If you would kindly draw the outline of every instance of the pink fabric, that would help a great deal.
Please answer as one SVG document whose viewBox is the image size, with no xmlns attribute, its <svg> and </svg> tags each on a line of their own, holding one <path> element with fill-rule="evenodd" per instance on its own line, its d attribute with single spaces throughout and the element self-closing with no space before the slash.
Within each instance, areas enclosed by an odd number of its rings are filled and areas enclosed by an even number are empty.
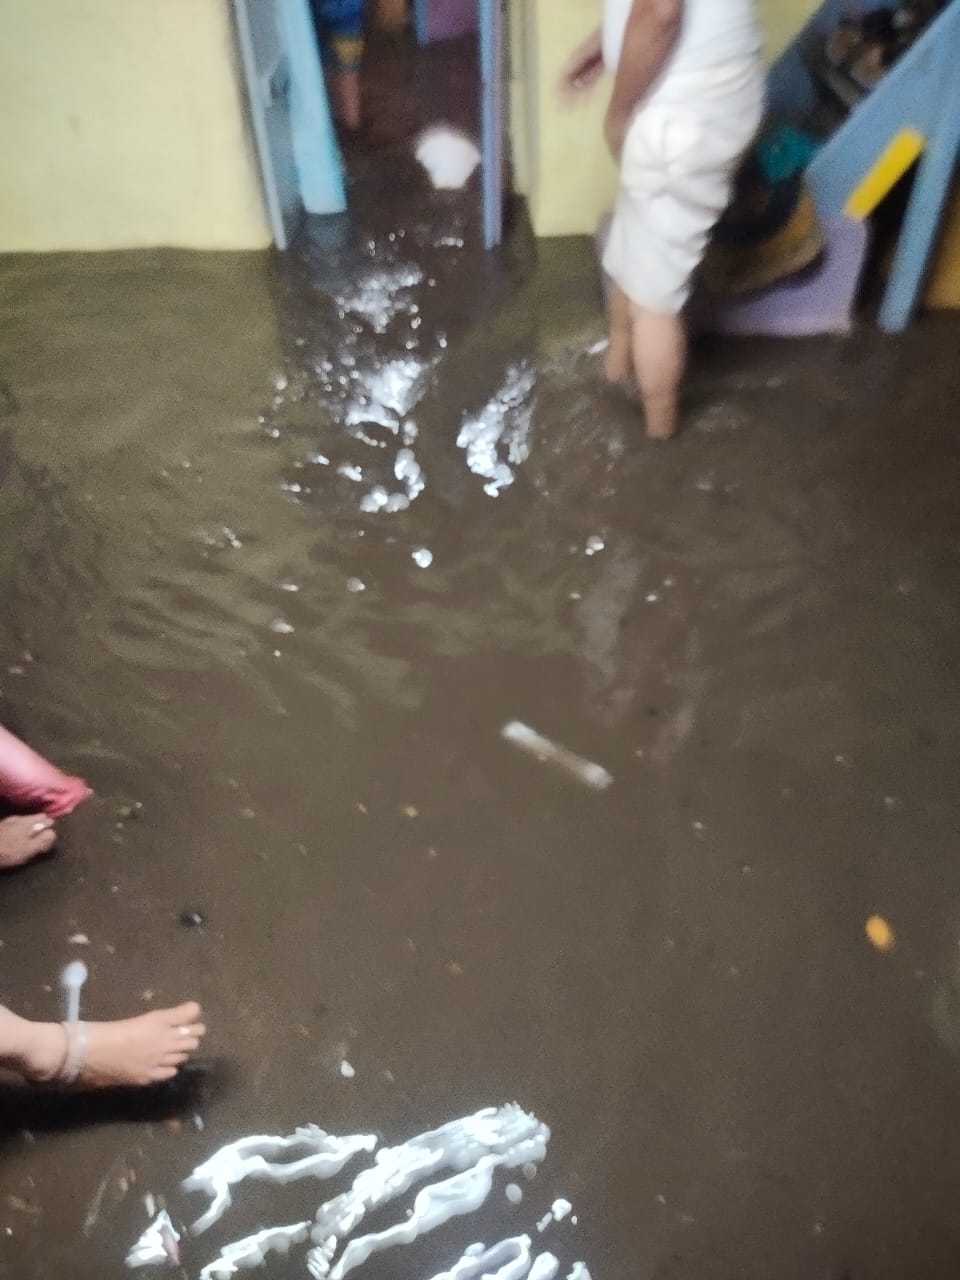
<svg viewBox="0 0 960 1280">
<path fill-rule="evenodd" d="M 65 774 L 0 725 L 0 795 L 16 807 L 30 811 L 41 811 L 52 817 L 66 816 L 94 794 L 83 780 Z"/>
</svg>

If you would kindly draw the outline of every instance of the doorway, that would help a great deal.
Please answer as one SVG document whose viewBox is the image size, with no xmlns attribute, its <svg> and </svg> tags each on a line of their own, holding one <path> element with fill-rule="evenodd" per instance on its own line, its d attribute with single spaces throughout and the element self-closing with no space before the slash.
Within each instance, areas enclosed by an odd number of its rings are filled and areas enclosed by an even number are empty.
<svg viewBox="0 0 960 1280">
<path fill-rule="evenodd" d="M 481 142 L 481 231 L 488 249 L 499 243 L 502 232 L 504 185 L 503 0 L 368 0 L 361 81 L 364 112 L 357 129 L 335 130 L 331 108 L 329 75 L 325 77 L 311 0 L 234 0 L 239 42 L 269 216 L 277 248 L 287 249 L 295 236 L 304 213 L 327 214 L 346 210 L 348 184 L 370 174 L 371 159 L 391 168 L 388 152 L 412 141 L 418 129 L 442 122 L 464 132 Z"/>
</svg>

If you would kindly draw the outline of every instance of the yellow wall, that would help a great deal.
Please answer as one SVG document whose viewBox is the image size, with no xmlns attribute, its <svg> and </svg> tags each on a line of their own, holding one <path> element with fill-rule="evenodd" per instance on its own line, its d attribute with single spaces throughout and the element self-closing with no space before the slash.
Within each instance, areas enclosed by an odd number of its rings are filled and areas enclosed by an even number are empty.
<svg viewBox="0 0 960 1280">
<path fill-rule="evenodd" d="M 237 70 L 229 0 L 0 0 L 2 35 L 0 47 L 0 251 L 89 250 L 166 245 L 218 249 L 259 248 L 271 243 Z"/>
<path fill-rule="evenodd" d="M 602 121 L 610 84 L 603 83 L 578 107 L 569 111 L 557 105 L 556 84 L 561 67 L 573 48 L 600 22 L 603 0 L 511 0 L 514 63 L 511 90 L 512 132 L 518 187 L 528 198 L 532 222 L 537 235 L 593 234 L 601 214 L 611 206 L 617 178 L 602 139 Z M 817 7 L 816 0 L 758 0 L 770 58 L 775 58 Z"/>
</svg>

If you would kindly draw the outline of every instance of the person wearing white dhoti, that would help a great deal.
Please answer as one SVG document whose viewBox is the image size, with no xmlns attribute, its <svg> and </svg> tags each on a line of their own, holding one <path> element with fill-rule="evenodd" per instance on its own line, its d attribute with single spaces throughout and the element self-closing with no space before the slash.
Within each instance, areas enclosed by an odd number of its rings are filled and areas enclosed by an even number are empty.
<svg viewBox="0 0 960 1280">
<path fill-rule="evenodd" d="M 605 0 L 604 24 L 576 51 L 565 69 L 561 86 L 568 95 L 591 86 L 606 68 L 614 75 L 614 87 L 605 122 L 606 141 L 620 167 L 620 185 L 603 263 L 610 282 L 610 343 L 606 358 L 606 376 L 617 382 L 638 381 L 649 437 L 668 439 L 677 429 L 679 391 L 686 363 L 686 334 L 682 313 L 713 227 L 729 202 L 736 169 L 762 121 L 765 82 L 761 54 L 761 39 L 752 0 Z"/>
</svg>

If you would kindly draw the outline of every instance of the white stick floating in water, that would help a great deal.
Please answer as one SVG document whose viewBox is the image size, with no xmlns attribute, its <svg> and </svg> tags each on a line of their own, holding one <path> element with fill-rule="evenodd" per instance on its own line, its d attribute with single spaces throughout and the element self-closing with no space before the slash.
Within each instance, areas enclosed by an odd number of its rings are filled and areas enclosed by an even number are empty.
<svg viewBox="0 0 960 1280">
<path fill-rule="evenodd" d="M 65 1021 L 71 1023 L 79 1021 L 81 991 L 88 978 L 88 969 L 83 961 L 75 960 L 66 965 L 60 976 L 60 983 L 64 992 L 65 1004 Z"/>
<path fill-rule="evenodd" d="M 613 776 L 602 766 L 586 759 L 544 737 L 522 722 L 512 721 L 502 727 L 501 736 L 542 762 L 554 765 L 589 787 L 599 790 L 605 790 L 614 782 Z"/>
</svg>

